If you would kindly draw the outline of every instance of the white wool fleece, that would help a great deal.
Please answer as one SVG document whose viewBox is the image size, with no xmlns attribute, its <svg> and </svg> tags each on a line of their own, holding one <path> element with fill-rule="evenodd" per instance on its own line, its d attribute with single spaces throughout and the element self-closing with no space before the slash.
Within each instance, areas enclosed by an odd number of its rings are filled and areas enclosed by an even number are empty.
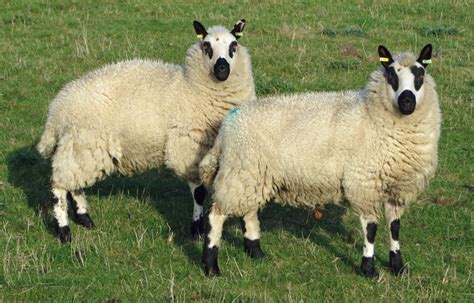
<svg viewBox="0 0 474 303">
<path fill-rule="evenodd" d="M 188 181 L 199 183 L 198 166 L 201 159 L 212 145 L 223 118 L 229 109 L 239 104 L 256 98 L 250 58 L 245 47 L 239 45 L 229 78 L 222 82 L 212 77 L 198 42 L 188 50 L 185 65 L 175 65 L 153 60 L 134 60 L 121 62 L 106 66 L 68 84 L 50 104 L 45 131 L 37 147 L 40 153 L 45 157 L 53 155 L 53 168 L 52 181 L 55 187 L 70 191 L 86 187 L 116 171 L 126 175 L 165 165 L 172 170 L 180 177 Z"/>
<path fill-rule="evenodd" d="M 423 99 L 413 114 L 406 116 L 396 110 L 387 94 L 389 88 L 381 69 L 372 73 L 370 82 L 364 90 L 343 92 L 309 93 L 271 97 L 248 103 L 231 110 L 224 121 L 214 146 L 201 163 L 200 172 L 205 184 L 213 190 L 213 209 L 220 214 L 241 216 L 264 206 L 267 202 L 275 199 L 292 205 L 312 208 L 331 202 L 347 199 L 356 213 L 367 218 L 378 218 L 384 201 L 404 206 L 414 200 L 434 174 L 437 163 L 437 149 L 441 118 L 438 99 L 433 79 L 427 74 L 425 78 Z M 415 63 L 416 57 L 411 54 L 404 54 L 399 61 L 408 66 Z"/>
</svg>

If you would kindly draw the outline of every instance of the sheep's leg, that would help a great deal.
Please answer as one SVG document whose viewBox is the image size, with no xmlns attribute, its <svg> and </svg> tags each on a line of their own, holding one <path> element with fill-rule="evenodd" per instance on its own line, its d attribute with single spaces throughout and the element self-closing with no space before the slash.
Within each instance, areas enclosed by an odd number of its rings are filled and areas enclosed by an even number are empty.
<svg viewBox="0 0 474 303">
<path fill-rule="evenodd" d="M 252 258 L 258 259 L 265 257 L 265 255 L 262 250 L 260 246 L 260 226 L 257 211 L 253 211 L 244 216 L 243 220 L 245 225 L 244 228 L 244 247 L 247 254 Z"/>
<path fill-rule="evenodd" d="M 95 228 L 95 224 L 91 219 L 88 212 L 89 208 L 84 192 L 81 188 L 81 190 L 70 191 L 68 195 L 69 200 L 73 207 L 77 223 L 78 223 L 87 228 Z"/>
<path fill-rule="evenodd" d="M 222 231 L 224 222 L 227 216 L 218 214 L 213 210 L 211 210 L 208 217 L 208 226 L 207 235 L 204 240 L 202 260 L 204 270 L 206 275 L 211 276 L 219 276 L 220 272 L 218 264 L 218 250 L 220 242 L 222 235 Z"/>
<path fill-rule="evenodd" d="M 385 212 L 388 225 L 390 232 L 390 244 L 389 261 L 392 272 L 396 275 L 407 273 L 408 271 L 407 267 L 404 265 L 400 250 L 399 238 L 400 222 L 400 218 L 403 211 L 403 207 L 393 205 L 387 202 L 385 204 Z"/>
<path fill-rule="evenodd" d="M 53 206 L 53 212 L 55 220 L 55 228 L 58 235 L 62 243 L 71 242 L 71 232 L 68 223 L 68 210 L 67 195 L 67 191 L 59 188 L 52 187 L 51 194 L 52 194 L 51 199 Z"/>
<path fill-rule="evenodd" d="M 360 220 L 362 225 L 364 236 L 364 244 L 363 255 L 361 265 L 361 271 L 364 276 L 369 277 L 374 277 L 378 275 L 378 273 L 375 268 L 375 262 L 374 245 L 377 228 L 377 224 L 375 220 L 370 220 L 364 216 L 360 216 Z"/>
<path fill-rule="evenodd" d="M 191 234 L 193 240 L 197 240 L 201 238 L 204 233 L 203 206 L 204 201 L 207 194 L 207 191 L 203 185 L 199 185 L 192 182 L 188 182 L 191 192 L 193 196 L 194 205 L 193 214 L 193 220 L 191 226 Z"/>
</svg>

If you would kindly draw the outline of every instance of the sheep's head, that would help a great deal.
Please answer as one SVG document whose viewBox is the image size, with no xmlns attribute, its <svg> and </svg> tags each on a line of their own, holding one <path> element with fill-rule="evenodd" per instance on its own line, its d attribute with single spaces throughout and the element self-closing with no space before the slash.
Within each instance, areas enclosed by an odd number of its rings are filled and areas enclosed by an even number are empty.
<svg viewBox="0 0 474 303">
<path fill-rule="evenodd" d="M 221 26 L 211 27 L 208 32 L 200 22 L 194 20 L 193 25 L 197 36 L 201 41 L 201 48 L 204 56 L 209 66 L 211 73 L 213 73 L 216 79 L 220 81 L 226 81 L 233 68 L 233 64 L 236 56 L 238 56 L 238 40 L 242 34 L 245 24 L 245 20 L 241 19 L 235 23 L 233 30 L 230 32 Z"/>
<path fill-rule="evenodd" d="M 402 54 L 394 60 L 387 48 L 381 45 L 378 47 L 378 51 L 381 63 L 385 70 L 385 77 L 388 84 L 387 86 L 388 94 L 391 99 L 394 106 L 398 108 L 403 115 L 409 115 L 413 113 L 417 105 L 423 98 L 424 91 L 423 86 L 424 82 L 425 70 L 428 64 L 431 63 L 432 45 L 428 43 L 422 50 L 417 60 L 412 54 Z"/>
</svg>

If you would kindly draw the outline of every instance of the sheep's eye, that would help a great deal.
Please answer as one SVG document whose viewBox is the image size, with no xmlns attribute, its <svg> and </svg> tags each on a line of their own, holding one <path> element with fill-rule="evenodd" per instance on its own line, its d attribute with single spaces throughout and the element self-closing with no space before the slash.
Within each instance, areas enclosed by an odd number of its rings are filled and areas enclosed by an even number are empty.
<svg viewBox="0 0 474 303">
<path fill-rule="evenodd" d="M 236 52 L 237 48 L 237 43 L 238 42 L 234 41 L 230 44 L 229 49 L 229 55 L 232 59 L 234 53 Z"/>
<path fill-rule="evenodd" d="M 392 66 L 388 68 L 387 73 L 387 81 L 392 87 L 394 91 L 397 91 L 399 83 L 398 82 L 398 77 L 393 66 Z"/>
<path fill-rule="evenodd" d="M 424 76 L 425 72 L 424 68 L 416 66 L 411 66 L 410 70 L 415 77 L 414 84 L 416 90 L 418 91 L 421 87 L 423 84 L 424 80 Z"/>
<path fill-rule="evenodd" d="M 207 54 L 209 57 L 209 59 L 212 59 L 213 54 L 213 50 L 211 46 L 210 42 L 206 41 L 207 42 L 203 42 L 202 47 L 203 50 L 205 54 Z"/>
</svg>

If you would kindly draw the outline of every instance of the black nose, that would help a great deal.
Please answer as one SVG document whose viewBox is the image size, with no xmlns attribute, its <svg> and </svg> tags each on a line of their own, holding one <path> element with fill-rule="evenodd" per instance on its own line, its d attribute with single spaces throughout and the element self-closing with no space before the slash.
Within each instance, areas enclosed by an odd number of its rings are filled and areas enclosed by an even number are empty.
<svg viewBox="0 0 474 303">
<path fill-rule="evenodd" d="M 216 78 L 221 81 L 225 81 L 228 77 L 230 72 L 230 67 L 227 61 L 223 58 L 219 58 L 216 62 L 214 66 L 214 73 Z"/>
<path fill-rule="evenodd" d="M 402 93 L 398 98 L 398 104 L 400 112 L 405 115 L 409 115 L 413 113 L 415 109 L 416 105 L 416 98 L 414 94 L 410 91 L 406 90 L 402 92 Z"/>
</svg>

